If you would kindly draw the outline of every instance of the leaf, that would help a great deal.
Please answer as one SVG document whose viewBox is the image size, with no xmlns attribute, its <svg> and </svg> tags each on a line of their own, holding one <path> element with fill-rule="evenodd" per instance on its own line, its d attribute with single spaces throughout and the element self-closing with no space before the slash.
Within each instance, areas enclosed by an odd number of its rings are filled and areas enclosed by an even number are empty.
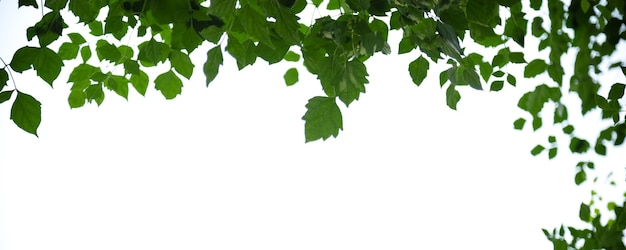
<svg viewBox="0 0 626 250">
<path fill-rule="evenodd" d="M 510 85 L 515 86 L 516 86 L 516 79 L 514 75 L 508 74 L 507 77 L 507 81 Z"/>
<path fill-rule="evenodd" d="M 365 84 L 369 82 L 367 79 L 368 74 L 365 66 L 359 59 L 354 59 L 348 62 L 347 62 L 339 80 L 335 86 L 336 91 L 337 95 L 342 102 L 348 106 L 355 100 L 359 100 L 360 93 L 365 93 Z"/>
<path fill-rule="evenodd" d="M 9 79 L 9 76 L 5 68 L 0 68 L 0 90 L 1 90 L 6 86 Z"/>
<path fill-rule="evenodd" d="M 492 83 L 490 87 L 490 91 L 498 91 L 502 90 L 504 83 L 504 81 L 500 80 L 499 80 L 492 82 Z"/>
<path fill-rule="evenodd" d="M 459 101 L 460 101 L 461 97 L 458 91 L 456 90 L 454 85 L 452 84 L 447 88 L 446 93 L 446 102 L 449 107 L 454 110 L 456 110 L 456 106 Z"/>
<path fill-rule="evenodd" d="M 91 29 L 90 34 L 94 35 L 95 36 L 100 36 L 104 35 L 104 32 L 103 27 L 101 22 L 97 21 L 92 21 L 88 23 L 88 27 Z"/>
<path fill-rule="evenodd" d="M 477 90 L 482 90 L 482 87 L 479 76 L 473 68 L 464 67 L 460 67 L 458 72 L 460 72 L 460 78 L 459 80 L 470 85 L 473 88 Z"/>
<path fill-rule="evenodd" d="M 80 64 L 73 69 L 68 79 L 68 82 L 72 82 L 76 83 L 81 81 L 90 80 L 93 75 L 97 72 L 100 72 L 100 69 L 88 64 Z"/>
<path fill-rule="evenodd" d="M 474 22 L 487 27 L 492 27 L 491 25 L 498 15 L 498 10 L 499 4 L 496 3 L 495 0 L 468 0 L 466 7 L 466 16 L 469 22 Z"/>
<path fill-rule="evenodd" d="M 96 102 L 98 106 L 103 102 L 104 98 L 104 94 L 101 83 L 97 83 L 99 84 L 93 84 L 86 88 L 85 93 L 86 98 L 89 102 L 94 101 Z"/>
<path fill-rule="evenodd" d="M 590 146 L 589 142 L 583 139 L 578 138 L 576 137 L 572 137 L 570 141 L 570 143 L 569 147 L 571 152 L 574 153 L 583 153 L 587 152 Z"/>
<path fill-rule="evenodd" d="M 108 89 L 112 90 L 123 98 L 128 99 L 128 79 L 122 76 L 115 75 L 111 75 L 105 79 L 105 85 Z"/>
<path fill-rule="evenodd" d="M 91 0 L 87 1 L 70 1 L 69 5 L 69 9 L 74 15 L 78 17 L 80 22 L 89 23 L 97 18 L 97 16 L 100 12 L 100 10 L 108 4 L 108 0 Z"/>
<path fill-rule="evenodd" d="M 522 130 L 525 124 L 526 120 L 523 118 L 518 118 L 514 123 L 514 129 L 518 130 Z"/>
<path fill-rule="evenodd" d="M 78 108 L 84 106 L 84 105 L 86 102 L 86 98 L 85 93 L 81 90 L 72 90 L 69 95 L 68 98 L 68 102 L 70 107 L 73 108 Z"/>
<path fill-rule="evenodd" d="M 252 65 L 256 60 L 257 55 L 256 52 L 256 48 L 254 44 L 250 39 L 241 44 L 234 36 L 229 36 L 228 40 L 228 44 L 225 49 L 236 59 L 238 68 L 240 70 L 244 68 L 249 65 Z"/>
<path fill-rule="evenodd" d="M 80 51 L 81 57 L 83 61 L 83 63 L 86 63 L 91 57 L 92 53 L 89 47 L 90 46 L 85 46 L 80 49 Z"/>
<path fill-rule="evenodd" d="M 370 7 L 370 1 L 368 0 L 345 0 L 346 3 L 350 8 L 351 9 L 356 12 L 360 12 L 366 10 Z"/>
<path fill-rule="evenodd" d="M 11 98 L 12 94 L 15 91 L 13 90 L 8 90 L 10 91 L 6 91 L 0 92 L 0 104 L 7 101 Z"/>
<path fill-rule="evenodd" d="M 115 64 L 119 64 L 120 63 L 120 59 L 122 55 L 120 51 L 119 51 L 117 47 L 109 43 L 105 40 L 102 39 L 97 41 L 96 46 L 96 53 L 100 61 L 107 60 Z"/>
<path fill-rule="evenodd" d="M 296 16 L 290 9 L 280 5 L 271 4 L 270 6 L 271 16 L 275 18 L 276 20 L 274 28 L 277 34 L 286 42 L 290 45 L 296 45 L 300 43 L 301 39 L 299 31 L 300 25 L 297 20 Z"/>
<path fill-rule="evenodd" d="M 170 70 L 158 76 L 155 80 L 155 88 L 161 92 L 166 99 L 172 99 L 182 92 L 182 87 L 183 85 L 181 79 L 172 71 Z"/>
<path fill-rule="evenodd" d="M 39 8 L 39 7 L 36 0 L 19 0 L 18 3 L 18 8 L 24 6 L 33 6 L 35 8 Z"/>
<path fill-rule="evenodd" d="M 288 51 L 286 55 L 284 57 L 285 60 L 288 61 L 292 62 L 296 62 L 300 60 L 300 55 L 292 51 Z"/>
<path fill-rule="evenodd" d="M 79 33 L 69 33 L 68 36 L 72 42 L 73 44 L 80 45 L 84 43 L 86 43 L 86 41 L 83 36 Z"/>
<path fill-rule="evenodd" d="M 580 206 L 579 214 L 579 218 L 583 221 L 587 222 L 590 221 L 590 208 L 587 204 L 581 203 Z M 577 185 L 581 184 L 577 182 Z"/>
<path fill-rule="evenodd" d="M 512 52 L 509 54 L 509 58 L 510 62 L 515 63 L 526 63 L 526 60 L 524 58 L 524 54 L 521 52 Z"/>
<path fill-rule="evenodd" d="M 208 86 L 216 77 L 218 73 L 220 65 L 222 65 L 223 61 L 223 57 L 222 53 L 221 48 L 220 46 L 217 46 L 208 51 L 207 56 L 207 60 L 204 65 L 203 70 L 205 74 L 206 78 L 206 86 Z"/>
<path fill-rule="evenodd" d="M 298 82 L 299 78 L 298 74 L 298 70 L 295 68 L 289 68 L 284 75 L 284 79 L 287 86 L 291 86 Z"/>
<path fill-rule="evenodd" d="M 31 96 L 22 92 L 17 92 L 17 96 L 12 106 L 11 110 L 10 119 L 19 127 L 25 131 L 32 134 L 37 136 L 37 130 L 40 124 L 41 120 L 41 103 Z"/>
<path fill-rule="evenodd" d="M 541 153 L 545 148 L 545 147 L 541 145 L 537 145 L 531 150 L 531 154 L 534 156 L 535 156 Z"/>
<path fill-rule="evenodd" d="M 426 59 L 422 56 L 420 56 L 420 57 L 413 61 L 409 64 L 409 73 L 411 77 L 413 82 L 419 87 L 426 77 L 429 69 L 429 63 L 427 59 Z"/>
<path fill-rule="evenodd" d="M 58 11 L 59 10 L 64 9 L 67 4 L 68 0 L 46 0 L 44 5 L 49 8 L 49 9 Z"/>
<path fill-rule="evenodd" d="M 170 53 L 169 57 L 171 65 L 172 65 L 177 72 L 188 79 L 192 76 L 194 65 L 191 61 L 190 57 L 186 54 L 178 50 L 172 50 Z"/>
<path fill-rule="evenodd" d="M 607 98 L 613 100 L 622 98 L 624 95 L 626 85 L 625 85 L 621 83 L 616 83 L 612 85 Z"/>
<path fill-rule="evenodd" d="M 46 47 L 40 49 L 39 54 L 36 59 L 33 63 L 33 67 L 36 71 L 38 76 L 45 81 L 51 86 L 53 82 L 58 76 L 60 74 L 63 63 L 59 55 L 50 49 Z"/>
<path fill-rule="evenodd" d="M 16 72 L 22 73 L 22 72 L 31 68 L 31 66 L 37 58 L 39 54 L 39 48 L 25 46 L 17 50 L 14 54 L 12 59 L 10 63 L 11 68 Z"/>
<path fill-rule="evenodd" d="M 568 125 L 563 128 L 563 132 L 566 134 L 570 134 L 573 133 L 574 129 L 575 128 L 571 125 Z"/>
<path fill-rule="evenodd" d="M 539 59 L 535 59 L 527 64 L 524 71 L 524 77 L 529 78 L 535 77 L 536 76 L 546 71 L 547 67 L 547 65 L 544 60 Z"/>
<path fill-rule="evenodd" d="M 555 158 L 557 154 L 558 150 L 558 148 L 556 147 L 552 147 L 554 148 L 550 148 L 548 154 L 548 158 L 551 159 Z"/>
<path fill-rule="evenodd" d="M 156 65 L 160 62 L 164 62 L 167 59 L 171 49 L 167 44 L 166 44 L 152 39 L 139 45 L 139 53 L 138 57 L 139 61 L 147 66 L 152 66 Z"/>
<path fill-rule="evenodd" d="M 62 44 L 59 48 L 58 53 L 59 57 L 63 60 L 69 60 L 77 58 L 79 47 L 77 44 L 71 43 L 67 43 L 67 42 Z"/>
<path fill-rule="evenodd" d="M 255 10 L 249 5 L 245 5 L 240 9 L 236 20 L 240 22 L 244 30 L 247 34 L 272 47 L 272 43 L 270 38 L 270 34 L 265 16 Z"/>
<path fill-rule="evenodd" d="M 336 103 L 335 98 L 318 96 L 310 99 L 306 105 L 307 111 L 302 118 L 305 122 L 305 142 L 309 142 L 321 139 L 325 140 L 331 136 L 336 137 L 342 128 L 342 117 L 341 112 Z"/>
<path fill-rule="evenodd" d="M 130 81 L 135 90 L 143 96 L 145 96 L 149 82 L 149 78 L 147 74 L 145 72 L 141 71 L 137 74 L 132 74 L 130 78 Z"/>
</svg>

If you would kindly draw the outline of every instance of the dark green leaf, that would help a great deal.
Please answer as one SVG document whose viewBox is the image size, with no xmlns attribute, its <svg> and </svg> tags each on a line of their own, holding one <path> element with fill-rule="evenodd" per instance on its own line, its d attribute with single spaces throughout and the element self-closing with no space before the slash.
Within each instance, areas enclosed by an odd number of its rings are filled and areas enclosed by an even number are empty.
<svg viewBox="0 0 626 250">
<path fill-rule="evenodd" d="M 130 78 L 130 81 L 135 90 L 143 96 L 145 96 L 146 91 L 149 83 L 149 78 L 148 76 L 145 72 L 141 71 L 137 74 L 132 74 Z"/>
<path fill-rule="evenodd" d="M 46 0 L 44 5 L 50 9 L 53 10 L 58 10 L 56 11 L 63 9 L 67 4 L 68 0 Z"/>
<path fill-rule="evenodd" d="M 367 79 L 368 74 L 366 67 L 360 60 L 355 59 L 346 63 L 345 68 L 341 74 L 341 77 L 335 86 L 337 95 L 342 102 L 348 106 L 355 100 L 359 100 L 360 93 L 365 93 L 365 84 L 369 82 Z"/>
<path fill-rule="evenodd" d="M 524 71 L 524 77 L 529 78 L 534 77 L 546 71 L 547 67 L 547 65 L 544 60 L 539 59 L 535 59 L 527 64 Z"/>
<path fill-rule="evenodd" d="M 223 57 L 222 53 L 221 48 L 220 46 L 217 46 L 208 51 L 207 56 L 207 60 L 204 65 L 203 70 L 205 74 L 206 78 L 206 85 L 208 86 L 216 77 L 218 73 L 220 65 L 222 65 L 223 61 Z"/>
<path fill-rule="evenodd" d="M 10 91 L 6 91 L 0 92 L 0 104 L 4 102 L 5 102 L 11 98 L 12 94 L 15 91 L 13 90 L 8 90 Z"/>
<path fill-rule="evenodd" d="M 249 35 L 255 38 L 269 46 L 273 48 L 272 42 L 270 38 L 269 26 L 265 16 L 253 9 L 250 5 L 246 5 L 240 9 L 236 20 L 240 22 L 243 27 L 244 31 Z"/>
<path fill-rule="evenodd" d="M 69 33 L 68 36 L 72 42 L 73 44 L 80 45 L 84 43 L 86 43 L 86 41 L 82 35 L 78 33 Z"/>
<path fill-rule="evenodd" d="M 20 73 L 31 68 L 33 63 L 37 58 L 39 54 L 39 48 L 31 47 L 26 46 L 19 49 L 15 52 L 12 59 L 10 63 L 11 68 L 15 71 Z"/>
<path fill-rule="evenodd" d="M 466 7 L 466 16 L 469 22 L 474 22 L 487 27 L 492 27 L 492 23 L 494 22 L 498 15 L 499 11 L 498 12 L 499 4 L 494 0 L 468 0 Z"/>
<path fill-rule="evenodd" d="M 80 65 L 74 68 L 69 77 L 68 82 L 72 82 L 76 83 L 81 81 L 90 80 L 93 75 L 97 72 L 100 72 L 100 69 L 88 64 L 80 64 Z"/>
<path fill-rule="evenodd" d="M 37 130 L 40 124 L 41 120 L 41 103 L 31 96 L 22 92 L 17 92 L 17 96 L 12 106 L 11 110 L 10 119 L 13 120 L 16 125 L 25 131 L 32 134 L 37 136 Z"/>
<path fill-rule="evenodd" d="M 541 153 L 545 148 L 545 147 L 541 145 L 537 145 L 531 150 L 531 154 L 534 156 L 535 156 Z"/>
<path fill-rule="evenodd" d="M 599 107 L 604 110 L 608 110 L 611 109 L 608 103 L 608 102 L 603 96 L 599 95 L 595 95 L 595 101 L 598 106 Z"/>
<path fill-rule="evenodd" d="M 360 12 L 366 10 L 370 7 L 370 0 L 345 0 L 348 5 L 350 8 L 351 9 L 356 12 Z"/>
<path fill-rule="evenodd" d="M 542 0 L 530 0 L 530 4 L 531 8 L 533 8 L 535 10 L 539 10 L 541 6 L 542 2 Z"/>
<path fill-rule="evenodd" d="M 172 65 L 177 72 L 188 79 L 192 76 L 194 65 L 188 55 L 180 51 L 176 50 L 172 50 L 169 56 L 171 65 Z"/>
<path fill-rule="evenodd" d="M 579 213 L 579 218 L 583 221 L 590 221 L 590 208 L 587 204 L 581 203 Z M 576 184 L 579 185 L 581 182 L 579 184 L 578 180 Z M 578 174 L 577 175 L 578 177 Z"/>
<path fill-rule="evenodd" d="M 507 81 L 510 85 L 515 86 L 516 86 L 516 79 L 514 75 L 508 74 L 507 77 Z"/>
<path fill-rule="evenodd" d="M 492 83 L 490 87 L 490 91 L 499 91 L 503 88 L 504 82 L 505 81 L 499 80 L 492 82 Z"/>
<path fill-rule="evenodd" d="M 170 52 L 170 47 L 164 43 L 158 42 L 152 38 L 151 40 L 143 43 L 139 45 L 139 53 L 138 57 L 139 61 L 147 66 L 152 66 L 156 65 L 160 62 L 164 62 L 167 59 Z"/>
<path fill-rule="evenodd" d="M 77 44 L 71 43 L 63 43 L 59 48 L 58 53 L 59 57 L 63 60 L 69 60 L 77 58 L 79 47 Z"/>
<path fill-rule="evenodd" d="M 464 67 L 460 67 L 458 72 L 461 72 L 459 81 L 463 83 L 468 84 L 473 88 L 477 90 L 482 90 L 482 87 L 479 76 L 473 68 Z"/>
<path fill-rule="evenodd" d="M 518 130 L 522 130 L 525 124 L 526 120 L 523 118 L 518 118 L 514 123 L 514 129 Z"/>
<path fill-rule="evenodd" d="M 0 90 L 1 90 L 6 86 L 9 79 L 9 76 L 5 68 L 0 68 Z"/>
<path fill-rule="evenodd" d="M 69 9 L 75 16 L 79 17 L 79 21 L 85 23 L 89 23 L 97 18 L 97 17 L 100 12 L 100 10 L 108 4 L 108 0 L 99 0 L 79 1 L 70 1 L 69 5 Z"/>
<path fill-rule="evenodd" d="M 552 147 L 554 148 L 550 148 L 548 154 L 548 158 L 551 159 L 555 158 L 557 154 L 558 150 L 558 148 L 556 147 Z"/>
<path fill-rule="evenodd" d="M 597 142 L 594 148 L 595 152 L 599 155 L 601 155 L 605 156 L 606 154 L 606 150 L 607 150 L 606 146 L 601 143 L 602 142 Z"/>
<path fill-rule="evenodd" d="M 422 56 L 420 56 L 420 57 L 413 61 L 409 64 L 409 73 L 414 83 L 418 86 L 420 86 L 423 81 L 426 77 L 429 69 L 429 63 L 427 59 L 426 59 Z"/>
<path fill-rule="evenodd" d="M 492 75 L 496 77 L 500 77 L 504 76 L 505 73 L 503 71 L 499 70 L 492 73 Z"/>
<path fill-rule="evenodd" d="M 626 85 L 625 85 L 621 83 L 616 83 L 612 85 L 607 98 L 613 100 L 622 98 L 624 95 Z"/>
<path fill-rule="evenodd" d="M 336 137 L 342 128 L 342 117 L 341 112 L 336 103 L 335 98 L 318 96 L 310 99 L 306 105 L 307 111 L 302 118 L 305 122 L 305 142 L 314 141 L 320 139 L 326 140 L 331 136 Z"/>
<path fill-rule="evenodd" d="M 18 8 L 24 6 L 33 6 L 35 8 L 39 8 L 39 7 L 36 0 L 19 0 L 18 3 Z"/>
<path fill-rule="evenodd" d="M 48 48 L 45 47 L 40 49 L 39 54 L 36 59 L 33 63 L 33 67 L 36 71 L 38 76 L 52 86 L 53 81 L 57 78 L 61 71 L 63 64 L 62 60 L 57 53 Z"/>
<path fill-rule="evenodd" d="M 587 152 L 590 146 L 589 142 L 583 139 L 581 139 L 576 137 L 572 137 L 570 143 L 569 147 L 572 153 L 583 153 Z"/>
<path fill-rule="evenodd" d="M 526 63 L 526 60 L 524 58 L 524 54 L 520 52 L 512 52 L 509 54 L 509 58 L 510 62 L 515 63 Z"/>
<path fill-rule="evenodd" d="M 86 99 L 85 93 L 81 90 L 72 90 L 69 95 L 68 98 L 68 102 L 70 107 L 73 108 L 78 108 L 84 106 Z"/>
<path fill-rule="evenodd" d="M 291 86 L 298 82 L 299 78 L 298 71 L 296 68 L 289 68 L 284 75 L 284 79 L 287 86 Z"/>
<path fill-rule="evenodd" d="M 182 92 L 182 88 L 183 84 L 181 80 L 173 71 L 170 70 L 158 76 L 155 80 L 155 88 L 160 91 L 166 99 L 172 99 Z"/>
<path fill-rule="evenodd" d="M 237 60 L 237 64 L 239 71 L 249 65 L 252 65 L 256 60 L 257 55 L 256 52 L 256 48 L 254 44 L 250 39 L 245 42 L 241 44 L 234 36 L 229 36 L 228 43 L 226 47 L 226 51 L 227 51 Z"/>
</svg>

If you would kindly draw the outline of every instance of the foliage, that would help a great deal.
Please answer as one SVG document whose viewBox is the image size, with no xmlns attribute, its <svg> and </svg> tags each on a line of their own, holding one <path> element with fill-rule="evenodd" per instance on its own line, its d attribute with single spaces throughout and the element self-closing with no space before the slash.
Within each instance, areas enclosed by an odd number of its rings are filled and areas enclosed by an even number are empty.
<svg viewBox="0 0 626 250">
<path fill-rule="evenodd" d="M 574 154 L 607 155 L 607 145 L 622 146 L 626 137 L 626 125 L 622 119 L 625 84 L 601 77 L 616 70 L 626 75 L 626 61 L 617 51 L 626 37 L 624 15 L 626 5 L 624 1 L 573 0 L 569 2 L 554 0 L 532 0 L 525 2 L 512 0 L 157 0 L 49 0 L 38 2 L 34 0 L 19 0 L 19 7 L 42 8 L 42 18 L 26 31 L 27 40 L 38 43 L 18 49 L 9 63 L 0 68 L 0 103 L 12 101 L 11 118 L 19 128 L 36 135 L 41 118 L 41 104 L 34 98 L 18 89 L 12 74 L 33 69 L 42 80 L 52 85 L 68 60 L 79 60 L 81 64 L 71 69 L 68 81 L 72 86 L 68 99 L 70 107 L 78 108 L 89 103 L 103 104 L 107 89 L 127 99 L 131 87 L 143 96 L 151 84 L 169 100 L 182 93 L 184 78 L 189 79 L 197 68 L 189 56 L 203 44 L 209 44 L 207 59 L 202 68 L 208 86 L 217 77 L 225 52 L 234 58 L 240 70 L 260 59 L 272 64 L 283 61 L 300 62 L 309 73 L 317 76 L 325 95 L 310 98 L 304 117 L 306 142 L 336 137 L 343 128 L 340 102 L 347 107 L 365 93 L 368 80 L 367 60 L 376 54 L 390 54 L 394 47 L 400 55 L 419 49 L 419 56 L 407 66 L 407 70 L 414 84 L 421 85 L 428 75 L 438 75 L 440 87 L 445 88 L 447 106 L 455 110 L 461 98 L 461 89 L 468 87 L 478 90 L 500 91 L 506 84 L 516 86 L 519 79 L 529 80 L 546 74 L 551 79 L 521 97 L 517 106 L 529 114 L 514 121 L 514 128 L 520 130 L 529 124 L 535 132 L 550 121 L 562 134 L 549 136 L 547 142 L 534 147 L 530 154 L 539 155 L 546 151 L 550 160 L 560 153 L 557 138 L 568 138 L 567 147 Z M 581 205 L 581 220 L 588 222 L 591 229 L 567 228 L 574 240 L 568 242 L 563 229 L 544 232 L 557 249 L 622 249 L 623 208 L 613 204 L 608 210 L 615 213 L 615 220 L 604 225 L 600 221 L 600 212 L 589 213 L 591 203 Z M 573 95 L 578 99 L 582 116 L 599 111 L 603 120 L 610 120 L 595 138 L 581 138 L 567 110 L 578 110 L 563 97 Z M 64 34 L 68 26 L 63 19 L 65 15 L 74 15 L 90 32 Z M 309 23 L 299 18 L 309 8 L 323 8 L 333 15 L 322 16 Z M 589 171 L 594 169 L 592 161 L 577 165 L 576 185 L 585 182 Z M 468 52 L 461 44 L 476 44 L 493 52 L 494 57 Z M 296 84 L 299 78 L 298 68 L 287 69 L 283 77 L 287 86 Z M 401 31 L 403 35 L 396 47 L 389 44 L 388 34 L 391 30 Z M 166 64 L 166 70 L 152 79 L 145 69 Z M 121 40 L 130 36 L 143 40 L 135 49 Z M 443 62 L 448 68 L 441 72 L 432 72 L 430 64 Z M 525 67 L 521 75 L 507 70 L 512 63 Z M 537 58 L 525 58 L 525 52 L 534 49 L 543 53 Z M 103 65 L 116 65 L 121 71 L 103 71 Z M 70 39 L 58 45 L 60 37 Z"/>
</svg>

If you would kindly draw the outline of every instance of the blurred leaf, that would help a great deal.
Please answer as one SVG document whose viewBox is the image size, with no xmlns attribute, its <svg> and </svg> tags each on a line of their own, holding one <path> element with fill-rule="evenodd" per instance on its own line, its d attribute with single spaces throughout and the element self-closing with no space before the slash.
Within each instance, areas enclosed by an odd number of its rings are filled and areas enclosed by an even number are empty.
<svg viewBox="0 0 626 250">
<path fill-rule="evenodd" d="M 558 150 L 558 148 L 556 147 L 552 147 L 554 148 L 550 148 L 548 154 L 548 158 L 551 159 L 555 158 L 557 154 Z"/>
<path fill-rule="evenodd" d="M 579 213 L 579 218 L 584 221 L 590 221 L 590 208 L 587 204 L 581 203 Z M 579 184 L 581 183 L 576 183 Z"/>
<path fill-rule="evenodd" d="M 68 102 L 70 107 L 72 108 L 76 108 L 84 106 L 86 99 L 85 93 L 81 90 L 72 90 L 69 95 L 68 98 Z"/>
<path fill-rule="evenodd" d="M 527 64 L 524 71 L 524 77 L 529 78 L 535 77 L 536 76 L 546 71 L 547 67 L 547 65 L 544 60 L 539 59 L 535 59 Z"/>
</svg>

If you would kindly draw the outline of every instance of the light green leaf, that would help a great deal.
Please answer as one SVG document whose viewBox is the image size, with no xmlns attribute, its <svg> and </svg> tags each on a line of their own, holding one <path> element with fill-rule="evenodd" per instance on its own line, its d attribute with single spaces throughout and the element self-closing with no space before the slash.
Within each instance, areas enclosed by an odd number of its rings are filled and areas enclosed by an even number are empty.
<svg viewBox="0 0 626 250">
<path fill-rule="evenodd" d="M 143 96 L 145 96 L 149 82 L 149 78 L 147 74 L 145 72 L 141 71 L 137 74 L 132 74 L 130 78 L 130 81 L 135 90 Z"/>
<path fill-rule="evenodd" d="M 298 71 L 296 68 L 289 68 L 284 75 L 284 79 L 287 86 L 291 86 L 298 82 L 299 78 Z"/>
<path fill-rule="evenodd" d="M 171 65 L 172 65 L 177 72 L 188 79 L 192 76 L 194 65 L 191 61 L 190 57 L 186 54 L 178 50 L 172 50 L 169 56 Z"/>
<path fill-rule="evenodd" d="M 218 73 L 220 65 L 222 65 L 223 61 L 223 57 L 222 53 L 221 48 L 220 46 L 217 46 L 208 51 L 207 56 L 207 60 L 204 65 L 203 70 L 205 74 L 206 78 L 206 85 L 208 86 L 216 77 Z"/>
<path fill-rule="evenodd" d="M 307 111 L 302 118 L 305 122 L 305 142 L 315 141 L 316 140 L 321 139 L 325 140 L 331 136 L 336 137 L 342 128 L 342 117 L 341 112 L 336 103 L 335 98 L 318 96 L 310 99 L 306 105 Z"/>
<path fill-rule="evenodd" d="M 182 88 L 183 84 L 181 80 L 173 71 L 170 70 L 158 76 L 155 80 L 155 88 L 160 91 L 166 99 L 172 99 L 182 92 Z"/>
<path fill-rule="evenodd" d="M 22 92 L 17 92 L 17 96 L 12 106 L 11 110 L 10 119 L 13 120 L 16 125 L 25 131 L 32 134 L 37 136 L 37 130 L 40 124 L 41 120 L 41 103 L 31 96 Z"/>
<path fill-rule="evenodd" d="M 288 61 L 292 62 L 296 62 L 300 60 L 300 55 L 292 51 L 288 51 L 286 55 L 284 57 L 285 60 Z"/>
<path fill-rule="evenodd" d="M 409 64 L 409 73 L 411 77 L 413 82 L 418 86 L 420 86 L 423 81 L 426 77 L 429 69 L 429 63 L 427 59 L 426 59 L 422 56 L 420 56 L 420 57 L 413 61 Z"/>
<path fill-rule="evenodd" d="M 72 90 L 69 95 L 68 98 L 68 102 L 70 107 L 73 108 L 78 108 L 84 106 L 84 105 L 86 102 L 86 98 L 85 93 L 81 90 Z"/>
</svg>

